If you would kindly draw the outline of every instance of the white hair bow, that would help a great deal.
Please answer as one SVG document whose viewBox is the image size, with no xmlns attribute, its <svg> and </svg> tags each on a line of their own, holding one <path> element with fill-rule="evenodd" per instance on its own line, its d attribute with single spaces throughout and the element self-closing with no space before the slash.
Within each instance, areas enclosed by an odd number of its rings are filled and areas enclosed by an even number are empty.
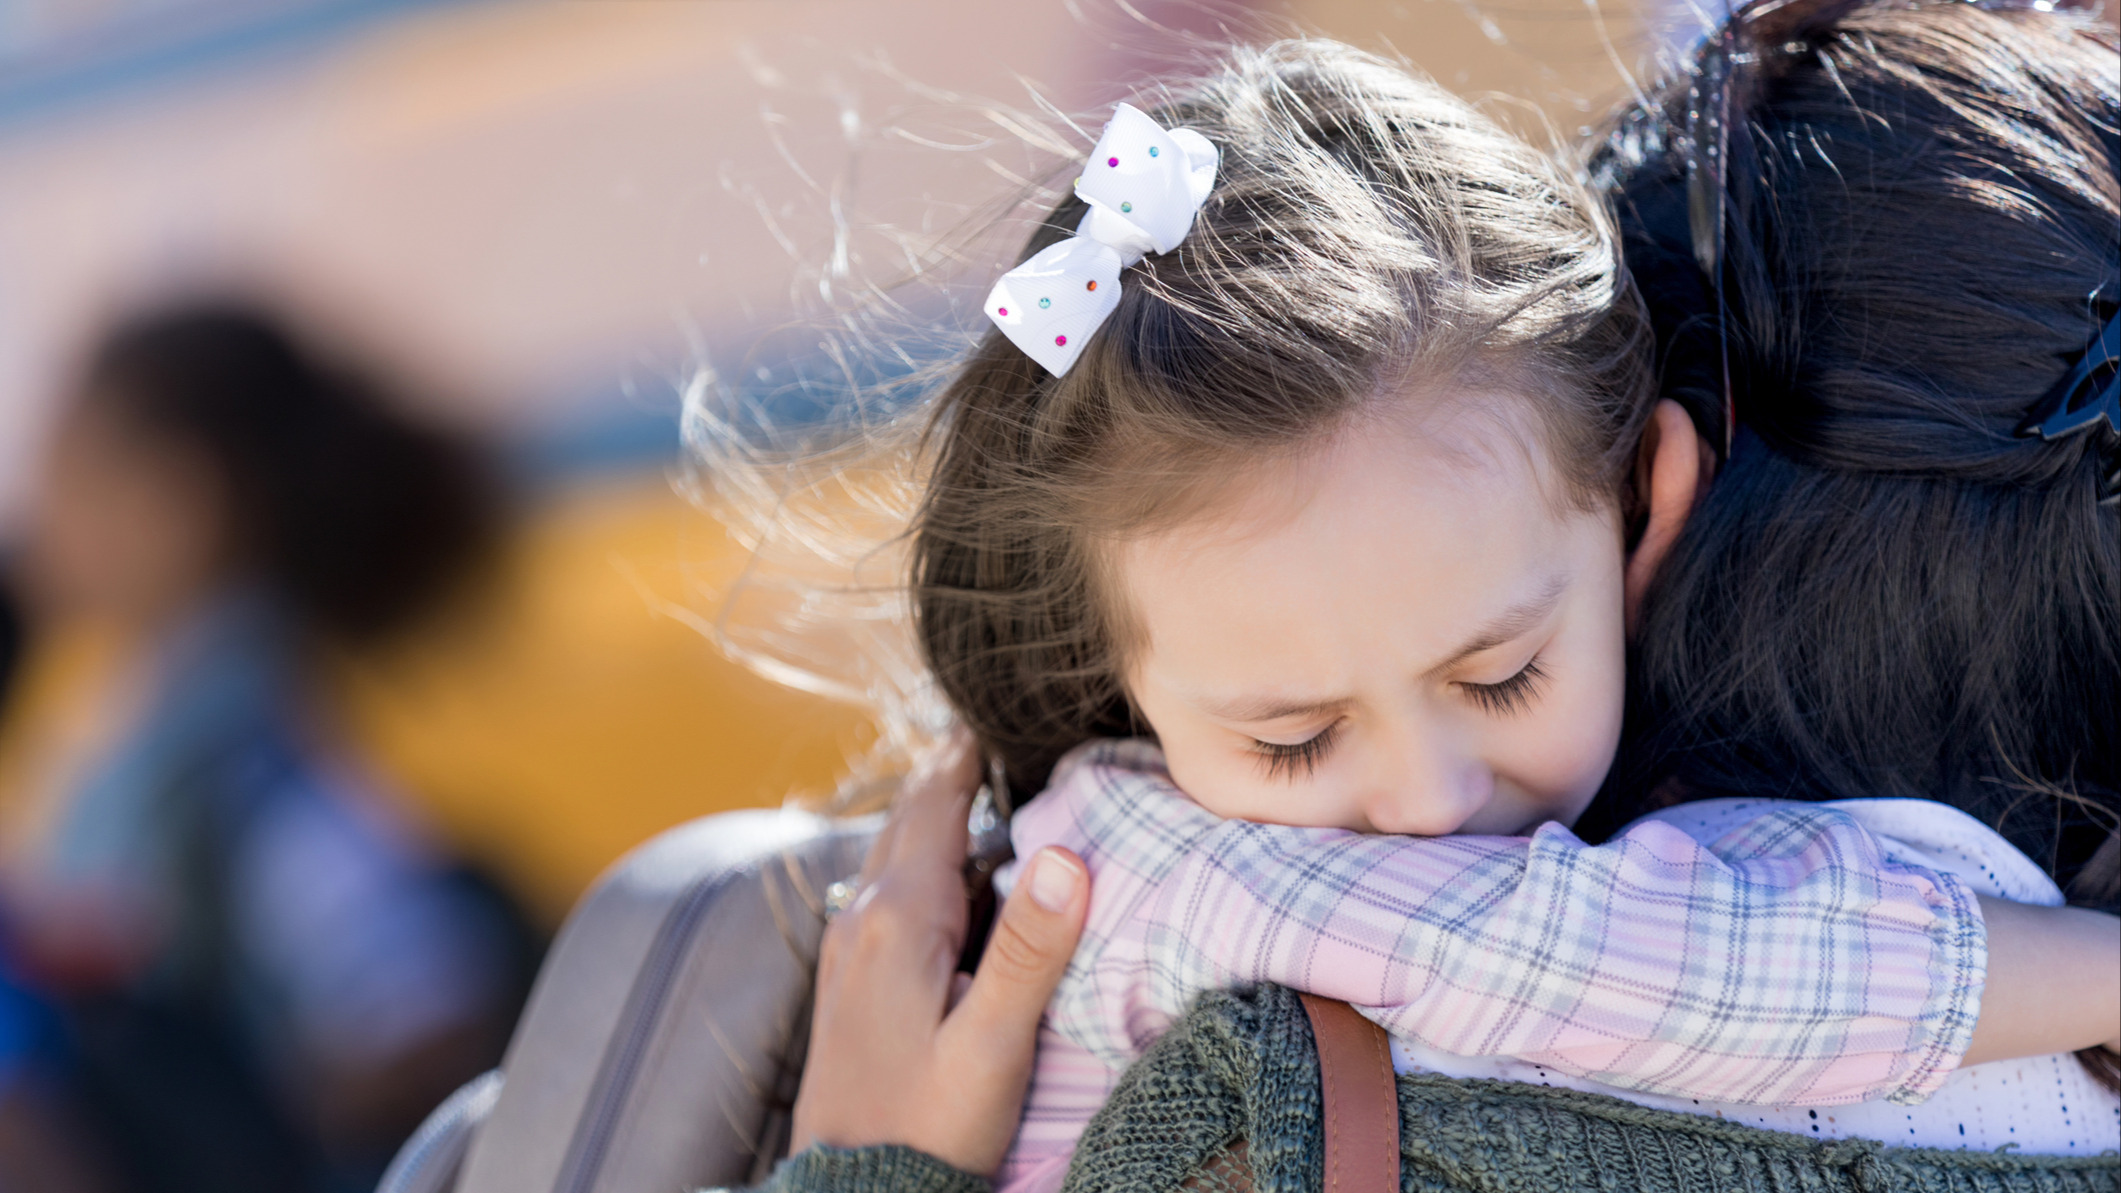
<svg viewBox="0 0 2121 1193">
<path fill-rule="evenodd" d="M 1006 274 L 993 287 L 985 303 L 986 314 L 1018 348 L 1055 376 L 1063 376 L 1079 357 L 1086 341 L 1114 310 L 1120 298 L 1119 274 L 1151 251 L 1167 254 L 1187 235 L 1215 180 L 1219 157 L 1216 147 L 1198 132 L 1185 128 L 1166 130 L 1141 111 L 1123 103 L 1117 106 L 1073 189 L 1090 207 L 1074 235 L 1045 249 Z"/>
</svg>

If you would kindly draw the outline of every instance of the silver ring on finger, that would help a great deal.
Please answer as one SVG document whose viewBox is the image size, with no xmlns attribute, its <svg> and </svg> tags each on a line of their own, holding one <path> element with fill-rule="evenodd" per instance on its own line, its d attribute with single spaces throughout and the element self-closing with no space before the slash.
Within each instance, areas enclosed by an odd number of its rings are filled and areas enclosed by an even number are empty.
<svg viewBox="0 0 2121 1193">
<path fill-rule="evenodd" d="M 852 905 L 861 892 L 861 884 L 858 880 L 850 878 L 835 881 L 826 888 L 824 896 L 825 916 L 829 919 L 846 910 Z"/>
</svg>

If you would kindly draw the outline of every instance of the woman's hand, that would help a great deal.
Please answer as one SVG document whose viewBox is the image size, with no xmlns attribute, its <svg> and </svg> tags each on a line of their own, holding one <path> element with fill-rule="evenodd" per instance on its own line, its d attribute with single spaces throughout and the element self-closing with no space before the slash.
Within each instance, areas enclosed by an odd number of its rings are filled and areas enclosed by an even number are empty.
<svg viewBox="0 0 2121 1193">
<path fill-rule="evenodd" d="M 1038 1019 L 1073 954 L 1088 905 L 1087 873 L 1073 853 L 1045 849 L 1025 863 L 970 984 L 954 971 L 967 929 L 968 907 L 962 878 L 969 804 L 978 782 L 979 760 L 969 735 L 960 731 L 914 772 L 864 865 L 855 901 L 828 925 L 822 945 L 809 1055 L 795 1108 L 792 1147 L 798 1153 L 816 1142 L 844 1148 L 881 1144 L 905 1144 L 970 1173 L 993 1174 L 1014 1136 L 1031 1070 Z"/>
</svg>

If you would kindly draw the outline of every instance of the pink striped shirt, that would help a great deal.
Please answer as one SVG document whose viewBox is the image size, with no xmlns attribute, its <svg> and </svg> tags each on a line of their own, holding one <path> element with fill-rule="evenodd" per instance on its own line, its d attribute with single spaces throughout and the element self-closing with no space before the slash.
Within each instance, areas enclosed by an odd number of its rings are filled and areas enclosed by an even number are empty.
<svg viewBox="0 0 2121 1193">
<path fill-rule="evenodd" d="M 1401 1040 L 1461 1056 L 1509 1056 L 1623 1089 L 1733 1103 L 1829 1106 L 1881 1098 L 1919 1102 L 1949 1076 L 1970 1042 L 1985 974 L 1985 931 L 1972 891 L 1956 876 L 1887 861 L 1874 838 L 1846 814 L 1818 805 L 1777 805 L 1707 844 L 1652 819 L 1597 847 L 1550 822 L 1526 838 L 1385 836 L 1217 819 L 1171 784 L 1159 750 L 1151 743 L 1098 741 L 1064 758 L 1048 790 L 1016 815 L 1010 829 L 1017 857 L 1057 844 L 1079 853 L 1094 877 L 1088 927 L 1044 1021 L 1022 1128 L 1001 1175 L 1004 1188 L 1056 1187 L 1076 1139 L 1123 1072 L 1203 991 L 1268 982 L 1345 999 Z"/>
</svg>

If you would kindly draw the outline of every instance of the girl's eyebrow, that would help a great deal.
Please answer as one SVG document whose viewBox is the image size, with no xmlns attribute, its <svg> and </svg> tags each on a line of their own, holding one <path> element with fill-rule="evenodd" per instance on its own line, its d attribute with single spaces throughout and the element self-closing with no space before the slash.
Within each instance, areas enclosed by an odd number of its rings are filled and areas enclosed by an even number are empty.
<svg viewBox="0 0 2121 1193">
<path fill-rule="evenodd" d="M 1286 699 L 1269 697 L 1243 697 L 1227 702 L 1202 701 L 1196 705 L 1200 710 L 1215 718 L 1240 723 L 1261 722 L 1342 712 L 1353 702 L 1346 697 L 1320 700 Z"/>
<path fill-rule="evenodd" d="M 1433 678 L 1444 673 L 1473 656 L 1511 641 L 1538 627 L 1553 612 L 1569 585 L 1570 576 L 1558 574 L 1549 578 L 1538 595 L 1507 609 L 1490 622 L 1443 661 L 1424 673 L 1424 678 Z"/>
</svg>

